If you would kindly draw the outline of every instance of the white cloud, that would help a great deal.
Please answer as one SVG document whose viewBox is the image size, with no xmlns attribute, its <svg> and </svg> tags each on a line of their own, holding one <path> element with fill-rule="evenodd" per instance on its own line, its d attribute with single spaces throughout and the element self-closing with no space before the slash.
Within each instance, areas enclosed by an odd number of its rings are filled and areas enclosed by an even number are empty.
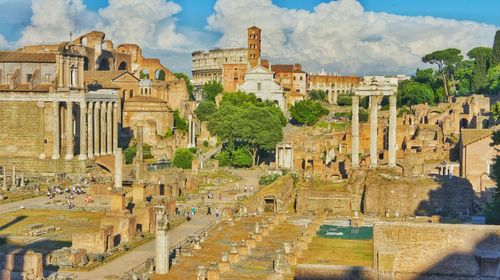
<svg viewBox="0 0 500 280">
<path fill-rule="evenodd" d="M 423 55 L 434 50 L 452 47 L 460 48 L 464 52 L 478 45 L 491 46 L 497 27 L 468 21 L 460 21 L 430 17 L 411 17 L 382 13 L 366 12 L 357 0 L 341 0 L 320 4 L 311 12 L 305 10 L 287 9 L 274 5 L 271 0 L 218 0 L 214 8 L 214 13 L 208 19 L 207 30 L 223 33 L 217 45 L 221 47 L 240 47 L 246 45 L 246 29 L 254 23 L 262 29 L 262 53 L 276 63 L 302 63 L 306 70 L 316 71 L 323 67 L 330 71 L 338 71 L 342 73 L 371 73 L 382 74 L 411 73 L 418 67 L 422 67 L 420 60 Z"/>
<path fill-rule="evenodd" d="M 109 0 L 109 5 L 97 13 L 87 9 L 83 0 L 32 0 L 32 12 L 31 23 L 22 32 L 21 38 L 16 42 L 17 46 L 46 43 L 53 43 L 68 40 L 71 31 L 74 37 L 93 30 L 106 32 L 106 38 L 110 39 L 115 43 L 135 43 L 147 49 L 161 49 L 165 51 L 185 51 L 190 42 L 184 35 L 177 32 L 174 15 L 181 11 L 181 7 L 172 1 L 164 0 Z"/>
</svg>

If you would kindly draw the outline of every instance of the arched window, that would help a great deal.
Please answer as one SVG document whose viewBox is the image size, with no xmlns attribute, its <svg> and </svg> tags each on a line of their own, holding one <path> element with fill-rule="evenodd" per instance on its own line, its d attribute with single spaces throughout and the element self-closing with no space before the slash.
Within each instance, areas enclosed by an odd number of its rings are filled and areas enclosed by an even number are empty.
<svg viewBox="0 0 500 280">
<path fill-rule="evenodd" d="M 161 69 L 159 69 L 155 71 L 155 80 L 160 80 L 164 81 L 165 79 L 165 71 Z"/>
<path fill-rule="evenodd" d="M 70 86 L 74 87 L 77 86 L 77 69 L 75 65 L 71 65 L 70 70 Z"/>
<path fill-rule="evenodd" d="M 89 59 L 86 57 L 84 57 L 84 71 L 88 71 L 89 69 Z"/>
<path fill-rule="evenodd" d="M 129 93 L 129 97 L 132 98 L 134 95 L 134 91 L 131 89 Z"/>
<path fill-rule="evenodd" d="M 148 69 L 144 69 L 140 71 L 140 79 L 149 79 L 149 73 Z"/>
<path fill-rule="evenodd" d="M 110 70 L 110 64 L 108 60 L 109 59 L 104 58 L 100 61 L 99 65 L 98 70 L 103 70 L 105 71 Z"/>
<path fill-rule="evenodd" d="M 88 43 L 88 39 L 85 37 L 81 38 L 81 41 L 80 41 L 83 46 L 87 46 Z"/>
<path fill-rule="evenodd" d="M 127 63 L 124 61 L 120 63 L 118 69 L 119 70 L 127 70 Z"/>
</svg>

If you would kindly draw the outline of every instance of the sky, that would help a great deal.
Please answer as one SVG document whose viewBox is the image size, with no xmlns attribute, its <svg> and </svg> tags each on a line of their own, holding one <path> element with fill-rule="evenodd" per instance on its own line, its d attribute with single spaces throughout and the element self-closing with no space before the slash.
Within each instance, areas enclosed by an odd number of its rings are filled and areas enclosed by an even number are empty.
<svg viewBox="0 0 500 280">
<path fill-rule="evenodd" d="M 500 29 L 500 0 L 236 0 L 11 0 L 0 0 L 0 49 L 14 49 L 24 45 L 60 42 L 69 39 L 69 34 L 79 35 L 92 30 L 101 30 L 115 43 L 137 43 L 142 47 L 144 56 L 159 57 L 164 65 L 174 71 L 191 73 L 191 53 L 196 50 L 205 50 L 217 47 L 246 47 L 246 28 L 254 24 L 262 29 L 262 55 L 273 63 L 301 63 L 307 72 L 317 72 L 321 70 L 343 74 L 413 74 L 416 68 L 426 67 L 420 59 L 424 54 L 440 49 L 455 47 L 465 52 L 476 46 L 491 46 L 496 30 Z"/>
</svg>

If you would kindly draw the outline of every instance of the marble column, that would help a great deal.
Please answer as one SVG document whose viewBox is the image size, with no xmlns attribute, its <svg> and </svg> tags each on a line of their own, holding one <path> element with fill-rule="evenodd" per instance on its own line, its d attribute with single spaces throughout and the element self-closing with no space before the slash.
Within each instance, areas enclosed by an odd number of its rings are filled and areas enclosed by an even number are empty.
<svg viewBox="0 0 500 280">
<path fill-rule="evenodd" d="M 352 98 L 352 116 L 351 127 L 352 137 L 351 142 L 352 140 L 351 147 L 351 166 L 354 168 L 359 167 L 359 100 L 359 96 L 353 95 Z"/>
<path fill-rule="evenodd" d="M 78 158 L 80 160 L 86 160 L 87 158 L 87 119 L 86 112 L 87 110 L 85 101 L 81 101 L 83 102 L 80 102 L 80 152 Z"/>
<path fill-rule="evenodd" d="M 69 87 L 70 83 L 70 65 L 68 59 L 66 59 L 64 65 L 63 63 L 64 70 L 63 68 L 64 76 L 64 87 Z"/>
<path fill-rule="evenodd" d="M 73 159 L 74 153 L 73 124 L 73 104 L 70 100 L 65 103 L 67 104 L 66 113 L 66 153 L 65 160 L 69 160 Z"/>
<path fill-rule="evenodd" d="M 3 171 L 3 187 L 6 188 L 7 186 L 7 166 L 5 165 L 2 167 Z"/>
<path fill-rule="evenodd" d="M 59 159 L 60 157 L 60 111 L 59 102 L 54 100 L 53 105 L 53 122 L 54 126 L 53 137 L 53 148 L 52 159 Z"/>
<path fill-rule="evenodd" d="M 166 227 L 166 218 L 163 218 L 164 214 L 161 212 L 165 210 L 157 210 L 156 218 L 157 222 L 156 234 L 155 255 L 155 265 L 156 269 L 155 273 L 160 275 L 169 273 L 169 240 L 168 231 Z"/>
<path fill-rule="evenodd" d="M 112 118 L 113 110 L 113 106 L 112 102 L 107 102 L 107 106 L 106 110 L 107 114 L 106 127 L 106 154 L 112 154 L 112 132 L 113 126 L 112 128 L 113 123 Z"/>
<path fill-rule="evenodd" d="M 63 69 L 63 64 L 62 59 L 63 59 L 62 55 L 58 55 L 59 61 L 58 59 L 57 64 L 58 86 L 59 88 L 63 87 L 63 76 L 64 78 Z"/>
<path fill-rule="evenodd" d="M 101 106 L 100 102 L 94 102 L 94 132 L 93 130 L 94 136 L 94 155 L 96 156 L 100 156 L 100 110 Z"/>
<path fill-rule="evenodd" d="M 388 151 L 388 166 L 391 167 L 395 167 L 396 165 L 396 129 L 397 125 L 396 121 L 397 121 L 396 99 L 396 95 L 394 94 L 390 96 L 389 97 L 389 133 L 388 146 L 389 144 Z"/>
<path fill-rule="evenodd" d="M 88 147 L 87 145 L 88 158 L 93 158 L 94 154 L 94 147 L 93 149 L 94 143 L 94 134 L 93 130 L 94 114 L 93 106 L 94 106 L 93 102 L 89 102 L 88 104 L 87 111 L 87 135 Z"/>
<path fill-rule="evenodd" d="M 112 145 L 112 151 L 114 154 L 118 147 L 118 105 L 115 101 L 113 104 L 112 110 L 113 108 L 113 117 L 112 126 L 113 124 L 112 140 L 113 144 Z"/>
<path fill-rule="evenodd" d="M 16 187 L 14 186 L 16 186 L 16 172 L 15 163 L 12 168 L 12 186 Z"/>
<path fill-rule="evenodd" d="M 84 86 L 84 61 L 82 60 L 83 61 L 79 61 L 77 65 L 78 65 L 77 72 L 78 70 L 78 83 L 77 83 L 79 88 L 83 88 Z"/>
<path fill-rule="evenodd" d="M 107 110 L 106 102 L 101 102 L 100 111 L 100 155 L 106 155 L 106 108 Z"/>
<path fill-rule="evenodd" d="M 122 187 L 122 165 L 123 161 L 122 160 L 122 150 L 121 148 L 117 148 L 115 151 L 114 155 L 115 159 L 115 188 L 117 189 L 121 189 Z"/>
<path fill-rule="evenodd" d="M 188 118 L 188 148 L 189 148 L 193 147 L 192 136 L 192 125 L 193 121 L 192 119 L 192 115 L 189 115 Z"/>
<path fill-rule="evenodd" d="M 378 118 L 378 96 L 373 95 L 371 96 L 370 97 L 370 129 L 370 163 L 371 167 L 375 167 L 377 166 L 378 156 L 377 136 L 378 136 L 377 132 L 378 122 L 377 124 Z"/>
</svg>

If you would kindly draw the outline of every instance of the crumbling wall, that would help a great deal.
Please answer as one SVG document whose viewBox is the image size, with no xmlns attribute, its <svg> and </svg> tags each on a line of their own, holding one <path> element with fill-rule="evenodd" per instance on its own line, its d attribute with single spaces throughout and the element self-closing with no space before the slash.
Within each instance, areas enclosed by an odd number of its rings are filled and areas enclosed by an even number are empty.
<svg viewBox="0 0 500 280">
<path fill-rule="evenodd" d="M 457 177 L 450 178 L 443 176 L 437 176 L 433 177 L 423 176 L 416 177 L 402 176 L 388 171 L 378 170 L 362 170 L 353 172 L 348 184 L 351 194 L 352 208 L 367 215 L 382 216 L 388 215 L 393 217 L 398 213 L 401 217 L 405 216 L 424 215 L 428 216 L 438 214 L 445 216 L 470 215 L 474 213 L 474 201 L 475 195 L 469 182 Z"/>
<path fill-rule="evenodd" d="M 113 247 L 113 241 L 114 231 L 113 226 L 104 226 L 96 232 L 85 232 L 73 233 L 72 238 L 72 248 L 79 249 L 84 249 L 87 253 L 92 254 L 103 254 Z"/>
<path fill-rule="evenodd" d="M 432 224 L 397 223 L 377 223 L 374 227 L 374 268 L 383 276 L 394 276 L 389 279 L 491 279 L 500 276 L 499 270 L 500 234 L 500 226 L 470 225 Z M 479 276 L 486 277 L 492 278 L 479 278 Z"/>
</svg>

